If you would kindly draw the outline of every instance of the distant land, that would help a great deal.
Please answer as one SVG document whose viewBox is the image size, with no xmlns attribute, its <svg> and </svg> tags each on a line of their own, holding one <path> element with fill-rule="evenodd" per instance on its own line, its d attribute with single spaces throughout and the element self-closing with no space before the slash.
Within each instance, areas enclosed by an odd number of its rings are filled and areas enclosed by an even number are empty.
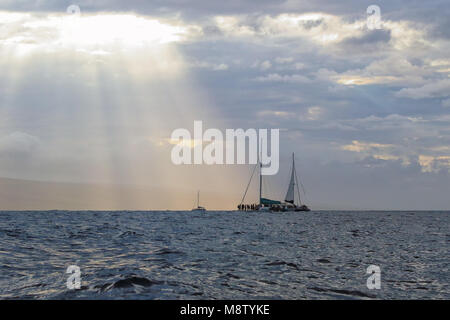
<svg viewBox="0 0 450 320">
<path fill-rule="evenodd" d="M 6 178 L 0 178 L 0 210 L 6 211 L 11 210 L 191 210 L 196 200 L 196 192 L 183 188 L 175 189 L 147 186 L 119 185 L 53 182 L 26 180 Z M 201 203 L 209 210 L 234 210 L 241 199 L 243 190 L 238 189 L 226 195 L 208 190 L 201 190 Z M 333 209 L 330 205 L 322 205 L 318 207 L 313 209 Z M 340 208 L 334 209 L 361 209 L 359 208 Z"/>
<path fill-rule="evenodd" d="M 175 189 L 147 186 L 119 185 L 53 182 L 0 178 L 0 211 L 29 210 L 189 210 L 194 206 L 196 199 L 196 191 L 181 187 Z M 225 195 L 219 191 L 201 190 L 201 203 L 209 210 L 234 210 L 242 197 L 242 190 L 237 189 Z M 315 210 L 390 210 L 383 208 L 364 208 L 343 204 L 332 204 L 313 202 L 307 202 Z M 407 210 L 399 207 L 392 210 Z M 427 210 L 419 208 L 410 210 Z"/>
<path fill-rule="evenodd" d="M 0 178 L 0 210 L 51 210 L 55 209 L 64 210 L 164 210 L 168 209 L 177 210 L 192 209 L 188 205 L 194 206 L 196 194 L 185 190 L 172 191 L 159 188 L 122 185 L 88 184 L 74 183 L 46 182 Z M 217 207 L 225 204 L 218 202 Z M 209 195 L 205 192 L 205 199 Z"/>
</svg>

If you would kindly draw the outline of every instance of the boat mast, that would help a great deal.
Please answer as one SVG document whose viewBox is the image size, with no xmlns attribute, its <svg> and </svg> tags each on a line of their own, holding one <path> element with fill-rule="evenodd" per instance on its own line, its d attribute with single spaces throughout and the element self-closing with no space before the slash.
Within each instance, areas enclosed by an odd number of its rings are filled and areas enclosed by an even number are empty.
<svg viewBox="0 0 450 320">
<path fill-rule="evenodd" d="M 259 204 L 261 207 L 262 203 L 262 165 L 260 157 L 259 160 L 259 165 L 260 169 L 259 172 L 260 176 L 259 191 Z"/>
<path fill-rule="evenodd" d="M 298 178 L 297 177 L 297 173 L 295 167 L 294 152 L 293 154 L 293 168 L 295 175 L 295 181 L 296 179 L 295 184 L 297 185 L 297 189 L 299 205 L 302 205 L 300 194 Z"/>
<path fill-rule="evenodd" d="M 197 200 L 197 207 L 199 207 L 199 191 L 198 189 Z"/>
</svg>

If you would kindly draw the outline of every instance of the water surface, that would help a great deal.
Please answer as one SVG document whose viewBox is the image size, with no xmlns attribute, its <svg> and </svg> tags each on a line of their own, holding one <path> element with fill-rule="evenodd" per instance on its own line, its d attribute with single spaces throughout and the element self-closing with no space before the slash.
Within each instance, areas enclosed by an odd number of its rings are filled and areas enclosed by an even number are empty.
<svg viewBox="0 0 450 320">
<path fill-rule="evenodd" d="M 450 212 L 329 212 L 285 213 L 211 212 L 206 213 L 176 212 L 81 212 L 48 211 L 44 212 L 0 212 L 0 299 L 253 299 L 450 299 L 449 249 L 450 241 Z M 65 273 L 69 265 L 78 265 L 81 270 L 82 289 L 78 290 L 67 290 L 66 281 L 69 275 Z M 378 265 L 381 269 L 381 290 L 369 290 L 366 285 L 368 265 Z"/>
</svg>

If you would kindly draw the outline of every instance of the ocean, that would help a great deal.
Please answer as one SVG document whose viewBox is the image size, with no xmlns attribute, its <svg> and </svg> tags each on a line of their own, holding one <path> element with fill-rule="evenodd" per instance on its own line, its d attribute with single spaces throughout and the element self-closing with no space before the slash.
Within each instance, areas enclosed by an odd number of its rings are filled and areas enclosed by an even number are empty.
<svg viewBox="0 0 450 320">
<path fill-rule="evenodd" d="M 205 213 L 179 212 L 159 212 L 38 211 L 34 212 L 0 212 L 0 299 L 450 299 L 449 247 L 450 243 L 450 212 L 413 212 L 326 211 L 293 213 L 210 212 Z M 369 289 L 367 268 L 373 265 L 379 268 L 378 279 L 381 289 Z M 69 265 L 79 267 L 79 289 L 68 286 L 73 279 L 73 273 L 67 273 Z"/>
</svg>

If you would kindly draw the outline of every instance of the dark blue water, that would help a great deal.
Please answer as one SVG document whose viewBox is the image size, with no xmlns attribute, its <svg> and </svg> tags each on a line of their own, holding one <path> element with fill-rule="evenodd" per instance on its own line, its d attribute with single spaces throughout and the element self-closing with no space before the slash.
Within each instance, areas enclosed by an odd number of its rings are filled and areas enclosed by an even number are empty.
<svg viewBox="0 0 450 320">
<path fill-rule="evenodd" d="M 186 212 L 56 212 L 0 212 L 0 299 L 45 299 L 306 299 L 365 299 L 369 298 L 396 299 L 450 299 L 449 249 L 450 237 L 450 212 L 347 212 L 263 213 L 211 212 L 205 214 Z M 369 265 L 378 265 L 381 270 L 381 290 L 369 290 L 366 285 L 367 277 L 366 270 Z M 67 277 L 66 270 L 69 265 L 78 265 L 81 271 L 81 290 L 69 290 L 66 285 Z"/>
</svg>

